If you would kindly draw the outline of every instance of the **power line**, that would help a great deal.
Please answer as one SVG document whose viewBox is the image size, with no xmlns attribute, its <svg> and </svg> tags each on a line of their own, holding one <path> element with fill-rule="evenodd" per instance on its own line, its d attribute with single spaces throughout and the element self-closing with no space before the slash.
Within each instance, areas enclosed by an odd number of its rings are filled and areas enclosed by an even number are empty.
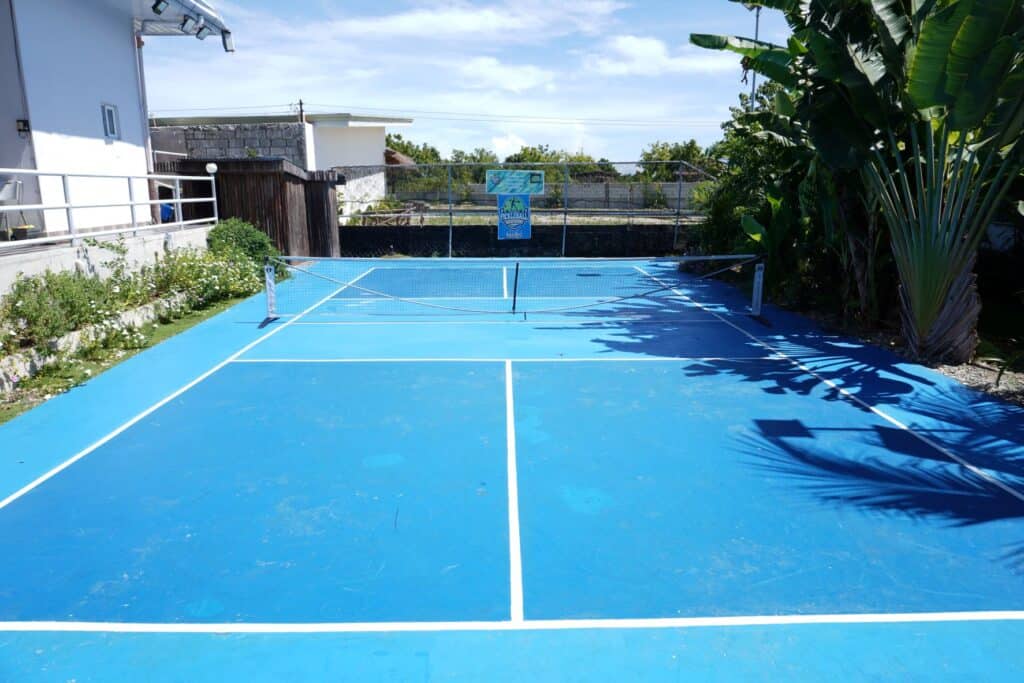
<svg viewBox="0 0 1024 683">
<path fill-rule="evenodd" d="M 315 108 L 321 112 L 342 110 L 357 115 L 362 112 L 372 115 L 387 114 L 398 117 L 407 114 L 419 119 L 445 121 L 488 123 L 528 123 L 571 126 L 580 125 L 616 127 L 657 127 L 676 126 L 699 127 L 719 127 L 723 121 L 710 119 L 609 119 L 603 118 L 513 115 L 409 109 L 398 109 L 310 103 L 309 108 Z M 183 114 L 201 112 L 228 112 L 260 110 L 265 113 L 295 112 L 297 104 L 273 104 L 217 107 L 163 109 L 152 110 L 151 114 Z"/>
</svg>

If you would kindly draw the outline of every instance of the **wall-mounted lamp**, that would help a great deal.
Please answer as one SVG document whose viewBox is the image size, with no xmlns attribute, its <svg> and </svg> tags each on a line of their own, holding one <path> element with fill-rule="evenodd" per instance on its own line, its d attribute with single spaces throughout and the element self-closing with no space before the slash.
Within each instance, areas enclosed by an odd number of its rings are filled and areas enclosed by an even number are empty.
<svg viewBox="0 0 1024 683">
<path fill-rule="evenodd" d="M 169 0 L 156 0 L 152 6 L 152 10 L 155 14 L 160 15 L 166 10 L 169 5 Z"/>
<path fill-rule="evenodd" d="M 205 165 L 205 170 L 209 175 L 213 175 L 217 173 L 218 169 L 217 163 L 210 162 Z"/>
<path fill-rule="evenodd" d="M 185 33 L 192 33 L 199 25 L 199 20 L 191 15 L 185 14 L 181 23 L 180 26 L 181 31 Z"/>
<path fill-rule="evenodd" d="M 225 52 L 234 52 L 235 48 L 232 35 L 230 31 L 224 30 L 221 34 L 223 48 Z"/>
<path fill-rule="evenodd" d="M 197 39 L 203 40 L 207 37 L 213 33 L 212 29 L 205 25 L 200 27 L 196 34 Z"/>
</svg>

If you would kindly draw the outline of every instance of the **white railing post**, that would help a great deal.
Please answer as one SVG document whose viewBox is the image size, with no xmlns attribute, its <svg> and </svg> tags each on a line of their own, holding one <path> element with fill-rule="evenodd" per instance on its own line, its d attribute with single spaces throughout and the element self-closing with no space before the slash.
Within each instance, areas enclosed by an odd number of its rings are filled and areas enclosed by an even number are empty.
<svg viewBox="0 0 1024 683">
<path fill-rule="evenodd" d="M 173 198 L 175 222 L 177 227 L 181 228 L 183 220 L 181 198 L 181 192 L 180 179 L 176 177 L 174 178 Z"/>
<path fill-rule="evenodd" d="M 137 236 L 138 223 L 137 219 L 135 198 L 133 178 L 129 176 L 127 178 L 131 217 L 131 227 L 134 229 L 133 236 Z"/>
<path fill-rule="evenodd" d="M 213 213 L 213 220 L 214 224 L 219 223 L 219 214 L 217 197 L 216 180 L 215 173 L 211 173 L 210 176 Z"/>
<path fill-rule="evenodd" d="M 72 239 L 72 245 L 76 247 L 79 243 L 77 237 L 77 231 L 75 225 L 69 186 L 69 177 L 66 173 L 61 175 L 65 209 L 68 232 Z"/>
</svg>

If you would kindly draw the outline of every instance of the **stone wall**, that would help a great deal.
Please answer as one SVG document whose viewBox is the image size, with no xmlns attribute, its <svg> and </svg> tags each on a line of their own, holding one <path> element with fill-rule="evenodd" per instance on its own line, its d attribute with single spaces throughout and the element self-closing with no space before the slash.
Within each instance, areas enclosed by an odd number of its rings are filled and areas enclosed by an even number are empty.
<svg viewBox="0 0 1024 683">
<path fill-rule="evenodd" d="M 225 124 L 154 127 L 152 131 L 154 148 L 166 151 L 185 153 L 191 158 L 206 159 L 229 159 L 253 157 L 266 157 L 283 158 L 303 169 L 308 169 L 305 130 L 305 125 L 298 122 L 279 123 Z"/>
<path fill-rule="evenodd" d="M 365 210 L 386 197 L 386 177 L 383 169 L 376 167 L 363 170 L 348 169 L 344 174 L 346 184 L 338 186 L 339 210 L 341 221 L 344 225 L 353 213 Z"/>
</svg>

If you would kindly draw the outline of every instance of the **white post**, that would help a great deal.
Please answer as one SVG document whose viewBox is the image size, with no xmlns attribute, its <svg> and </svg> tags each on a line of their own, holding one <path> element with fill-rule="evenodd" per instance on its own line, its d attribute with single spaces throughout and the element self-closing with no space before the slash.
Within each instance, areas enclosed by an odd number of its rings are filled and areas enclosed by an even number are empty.
<svg viewBox="0 0 1024 683">
<path fill-rule="evenodd" d="M 176 177 L 174 181 L 173 198 L 175 219 L 178 226 L 180 228 L 183 221 L 182 211 L 180 179 Z"/>
<path fill-rule="evenodd" d="M 271 320 L 276 318 L 276 291 L 275 268 L 271 262 L 267 261 L 264 266 L 267 319 Z"/>
<path fill-rule="evenodd" d="M 69 186 L 69 178 L 66 173 L 61 175 L 68 232 L 72 239 L 72 245 L 76 245 L 80 242 L 77 238 L 77 231 L 75 225 Z"/>
<path fill-rule="evenodd" d="M 448 257 L 451 258 L 453 249 L 453 205 L 452 182 L 452 167 L 450 163 L 446 166 L 447 178 L 447 191 L 448 213 Z"/>
<path fill-rule="evenodd" d="M 133 183 L 133 177 L 127 177 L 128 189 L 131 217 L 131 227 L 134 229 L 133 236 L 137 236 L 138 221 L 137 221 L 134 188 Z"/>
<path fill-rule="evenodd" d="M 756 266 L 753 286 L 753 290 L 751 306 L 751 312 L 753 316 L 758 317 L 761 315 L 763 299 L 763 291 L 764 271 L 765 267 L 763 263 L 758 263 Z"/>
</svg>

